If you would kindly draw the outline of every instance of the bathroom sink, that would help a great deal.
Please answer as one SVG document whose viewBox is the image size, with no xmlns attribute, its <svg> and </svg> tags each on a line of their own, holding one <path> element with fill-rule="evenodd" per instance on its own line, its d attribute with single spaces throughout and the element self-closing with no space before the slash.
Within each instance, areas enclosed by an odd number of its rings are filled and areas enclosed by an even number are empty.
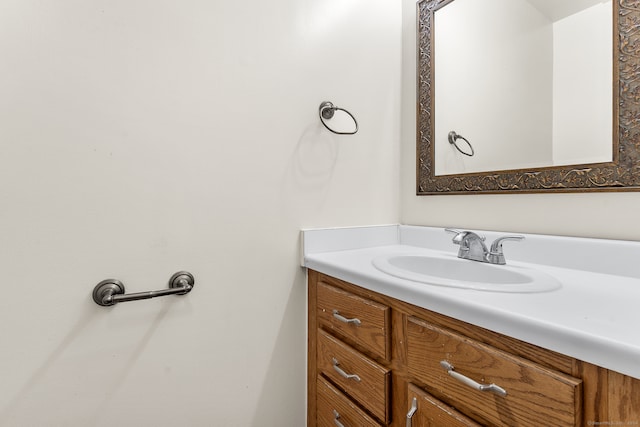
<svg viewBox="0 0 640 427">
<path fill-rule="evenodd" d="M 538 269 L 511 265 L 494 265 L 486 263 L 460 259 L 456 257 L 421 255 L 394 255 L 377 257 L 372 262 L 375 267 L 384 273 L 400 278 L 419 282 L 431 285 L 499 292 L 542 292 L 554 290 L 561 287 L 560 282 L 552 276 Z"/>
</svg>

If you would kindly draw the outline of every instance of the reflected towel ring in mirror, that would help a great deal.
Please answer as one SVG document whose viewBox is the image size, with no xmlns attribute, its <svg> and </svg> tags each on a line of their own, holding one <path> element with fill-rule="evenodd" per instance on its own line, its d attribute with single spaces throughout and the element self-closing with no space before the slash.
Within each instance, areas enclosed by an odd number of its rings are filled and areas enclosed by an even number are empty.
<svg viewBox="0 0 640 427">
<path fill-rule="evenodd" d="M 471 156 L 475 155 L 473 147 L 467 139 L 453 131 L 451 131 L 448 135 L 448 140 L 450 144 L 454 145 L 455 148 L 461 153 L 467 156 Z M 468 146 L 471 152 L 469 153 L 462 150 L 458 145 L 456 141 L 459 139 L 462 139 Z"/>
<path fill-rule="evenodd" d="M 353 115 L 348 111 L 342 108 L 335 106 L 330 101 L 325 101 L 320 104 L 319 109 L 319 113 L 320 119 L 323 125 L 330 131 L 336 134 L 343 135 L 351 135 L 355 134 L 358 130 L 358 125 L 357 121 Z M 325 120 L 329 120 L 333 118 L 336 111 L 342 111 L 346 113 L 353 121 L 355 125 L 355 130 L 346 132 L 340 131 L 335 130 L 328 126 Z"/>
</svg>

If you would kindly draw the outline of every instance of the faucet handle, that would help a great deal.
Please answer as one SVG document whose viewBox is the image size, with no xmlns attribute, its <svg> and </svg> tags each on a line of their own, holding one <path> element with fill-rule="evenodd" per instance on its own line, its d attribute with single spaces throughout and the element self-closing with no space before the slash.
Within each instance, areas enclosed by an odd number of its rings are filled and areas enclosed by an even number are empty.
<svg viewBox="0 0 640 427">
<path fill-rule="evenodd" d="M 453 237 L 452 241 L 455 245 L 456 244 L 460 245 L 467 236 L 473 235 L 480 239 L 483 243 L 486 239 L 487 238 L 484 236 L 480 236 L 473 232 L 465 230 L 461 230 L 446 228 L 445 231 L 451 233 L 455 234 L 457 235 Z"/>
<path fill-rule="evenodd" d="M 459 245 L 461 242 L 465 232 L 461 230 L 453 229 L 449 228 L 445 228 L 445 232 L 451 233 L 455 235 L 452 240 L 453 243 Z"/>
<path fill-rule="evenodd" d="M 457 245 L 459 245 L 462 240 L 467 236 L 470 234 L 474 234 L 480 238 L 483 242 L 485 241 L 486 237 L 482 236 L 478 236 L 477 234 L 472 231 L 464 230 L 457 230 L 454 228 L 445 228 L 444 231 L 455 234 L 453 238 L 453 242 Z"/>
<path fill-rule="evenodd" d="M 495 264 L 504 265 L 506 262 L 503 251 L 502 243 L 506 240 L 511 240 L 520 241 L 525 239 L 525 237 L 521 235 L 509 235 L 507 236 L 499 237 L 493 242 L 490 248 L 488 259 L 490 263 Z"/>
</svg>

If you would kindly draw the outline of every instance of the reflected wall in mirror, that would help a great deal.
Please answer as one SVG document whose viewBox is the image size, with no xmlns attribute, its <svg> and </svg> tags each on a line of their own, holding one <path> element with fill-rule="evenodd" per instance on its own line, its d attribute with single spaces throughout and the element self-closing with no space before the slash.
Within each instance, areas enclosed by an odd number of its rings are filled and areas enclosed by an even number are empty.
<svg viewBox="0 0 640 427">
<path fill-rule="evenodd" d="M 541 0 L 423 0 L 418 3 L 418 73 L 417 194 L 434 194 L 612 190 L 640 191 L 640 1 L 636 0 Z M 465 155 L 456 150 L 447 136 L 453 131 L 467 139 L 474 148 L 474 156 Z M 463 151 L 469 147 L 460 139 Z"/>
<path fill-rule="evenodd" d="M 441 175 L 612 161 L 612 11 L 611 0 L 566 0 L 540 3 L 544 0 L 456 0 L 435 11 L 433 24 L 434 42 L 435 121 L 434 134 L 435 156 L 435 175 Z M 474 148 L 473 157 L 463 156 L 447 139 L 452 130 L 468 139 Z"/>
</svg>

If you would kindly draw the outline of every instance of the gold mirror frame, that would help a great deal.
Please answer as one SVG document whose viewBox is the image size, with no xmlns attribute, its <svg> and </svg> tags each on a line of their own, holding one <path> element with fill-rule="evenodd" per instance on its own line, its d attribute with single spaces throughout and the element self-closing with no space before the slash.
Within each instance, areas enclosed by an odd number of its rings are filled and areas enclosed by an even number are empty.
<svg viewBox="0 0 640 427">
<path fill-rule="evenodd" d="M 613 65 L 613 162 L 526 169 L 522 169 L 435 176 L 433 132 L 434 128 L 433 63 L 433 20 L 435 10 L 454 0 L 419 0 L 417 6 L 417 195 L 447 194 L 468 194 L 556 192 L 617 191 L 640 191 L 640 0 L 613 0 L 614 60 Z"/>
</svg>

